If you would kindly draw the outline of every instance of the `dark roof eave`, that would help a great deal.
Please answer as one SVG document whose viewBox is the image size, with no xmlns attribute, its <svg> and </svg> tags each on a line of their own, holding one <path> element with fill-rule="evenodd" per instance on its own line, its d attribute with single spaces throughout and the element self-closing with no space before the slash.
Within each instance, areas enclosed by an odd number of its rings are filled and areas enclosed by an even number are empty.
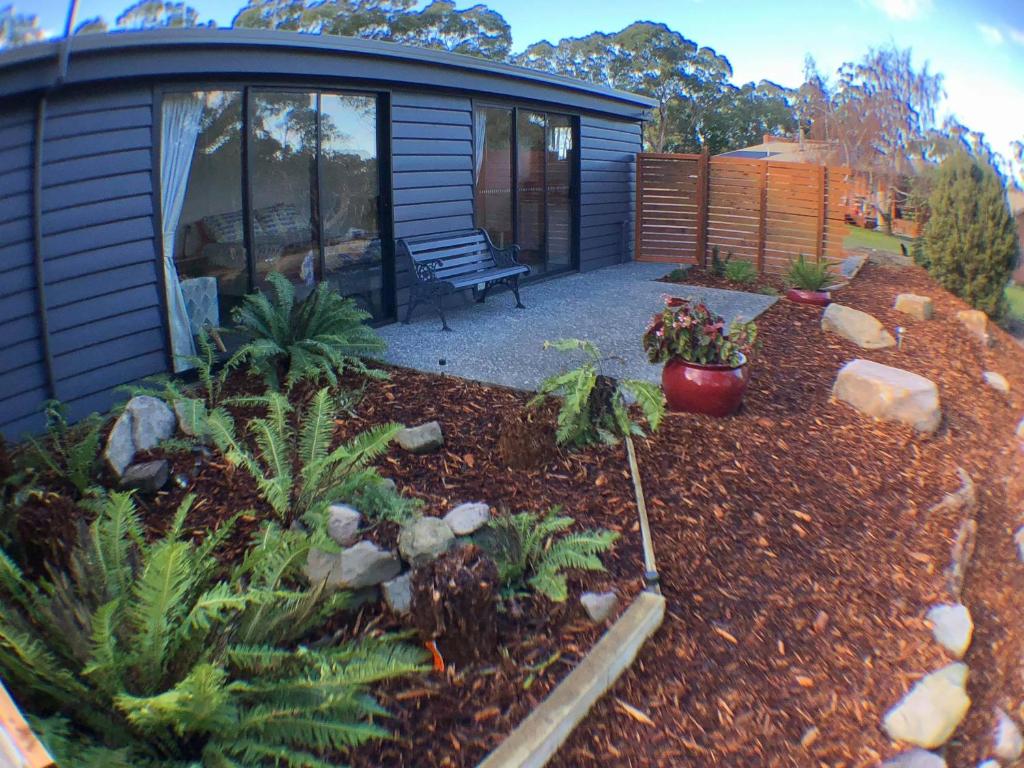
<svg viewBox="0 0 1024 768">
<path fill-rule="evenodd" d="M 71 49 L 72 69 L 74 57 L 84 55 L 112 55 L 135 48 L 174 47 L 222 47 L 288 49 L 328 53 L 351 53 L 380 58 L 427 64 L 452 69 L 486 74 L 552 86 L 646 109 L 657 107 L 657 100 L 563 76 L 471 56 L 382 41 L 346 37 L 266 30 L 193 28 L 189 29 L 155 30 L 80 35 L 72 39 Z M 20 47 L 0 54 L 0 84 L 5 72 L 25 67 L 53 66 L 60 47 L 60 41 L 54 40 Z M 8 91 L 5 96 L 17 95 Z"/>
</svg>

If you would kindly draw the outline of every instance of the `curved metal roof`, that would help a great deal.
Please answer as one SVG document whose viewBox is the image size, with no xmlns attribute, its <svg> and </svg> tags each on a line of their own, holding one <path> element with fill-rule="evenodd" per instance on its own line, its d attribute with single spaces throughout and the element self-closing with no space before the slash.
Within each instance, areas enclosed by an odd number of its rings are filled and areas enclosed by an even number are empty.
<svg viewBox="0 0 1024 768">
<path fill-rule="evenodd" d="M 264 76 L 356 78 L 367 82 L 388 81 L 514 96 L 524 88 L 537 96 L 557 97 L 557 93 L 574 95 L 589 103 L 602 104 L 613 111 L 634 113 L 656 106 L 657 102 L 649 98 L 571 78 L 476 57 L 375 40 L 268 30 L 191 28 L 86 34 L 71 38 L 67 86 L 131 78 L 204 77 L 260 75 Z M 0 99 L 44 90 L 53 84 L 62 40 L 55 40 L 16 48 L 0 54 Z M 432 77 L 418 76 L 403 80 L 402 75 L 414 72 L 414 68 L 432 73 Z M 494 91 L 494 82 L 506 83 L 508 87 Z M 301 62 L 316 63 L 304 69 Z"/>
</svg>

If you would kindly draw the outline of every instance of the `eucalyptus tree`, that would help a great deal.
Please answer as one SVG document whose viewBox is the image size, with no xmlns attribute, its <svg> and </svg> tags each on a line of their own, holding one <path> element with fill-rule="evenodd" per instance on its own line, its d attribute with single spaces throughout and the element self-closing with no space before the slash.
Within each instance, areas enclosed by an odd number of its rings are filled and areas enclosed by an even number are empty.
<svg viewBox="0 0 1024 768">
<path fill-rule="evenodd" d="M 34 14 L 17 12 L 13 5 L 0 6 L 0 49 L 18 46 L 42 40 L 45 35 L 39 25 L 38 16 Z"/>
</svg>

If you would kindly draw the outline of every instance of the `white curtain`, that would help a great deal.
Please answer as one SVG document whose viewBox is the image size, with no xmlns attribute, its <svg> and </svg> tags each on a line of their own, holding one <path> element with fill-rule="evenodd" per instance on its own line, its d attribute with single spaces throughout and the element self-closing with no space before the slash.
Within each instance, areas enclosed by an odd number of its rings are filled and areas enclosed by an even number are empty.
<svg viewBox="0 0 1024 768">
<path fill-rule="evenodd" d="M 475 133 L 474 137 L 475 141 L 475 182 L 479 187 L 480 181 L 480 175 L 482 170 L 486 139 L 486 135 L 487 119 L 486 110 L 480 109 L 475 114 Z"/>
<path fill-rule="evenodd" d="M 174 371 L 179 372 L 192 367 L 186 358 L 197 353 L 174 260 L 175 240 L 187 188 L 193 154 L 199 133 L 203 104 L 198 95 L 189 93 L 166 95 L 163 101 L 162 120 L 161 162 L 163 248 L 163 263 L 166 285 Z"/>
</svg>

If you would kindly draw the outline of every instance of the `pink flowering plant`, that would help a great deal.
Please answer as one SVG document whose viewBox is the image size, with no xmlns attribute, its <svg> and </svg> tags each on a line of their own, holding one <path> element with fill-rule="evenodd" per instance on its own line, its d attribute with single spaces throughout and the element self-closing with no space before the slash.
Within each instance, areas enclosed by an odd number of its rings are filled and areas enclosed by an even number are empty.
<svg viewBox="0 0 1024 768">
<path fill-rule="evenodd" d="M 681 301 L 667 296 L 664 310 L 653 317 L 643 336 L 643 346 L 651 363 L 664 363 L 674 359 L 697 364 L 739 366 L 745 357 L 755 351 L 758 345 L 756 324 L 752 321 L 747 322 L 735 321 L 726 332 L 724 319 L 712 311 L 702 302 Z"/>
</svg>

